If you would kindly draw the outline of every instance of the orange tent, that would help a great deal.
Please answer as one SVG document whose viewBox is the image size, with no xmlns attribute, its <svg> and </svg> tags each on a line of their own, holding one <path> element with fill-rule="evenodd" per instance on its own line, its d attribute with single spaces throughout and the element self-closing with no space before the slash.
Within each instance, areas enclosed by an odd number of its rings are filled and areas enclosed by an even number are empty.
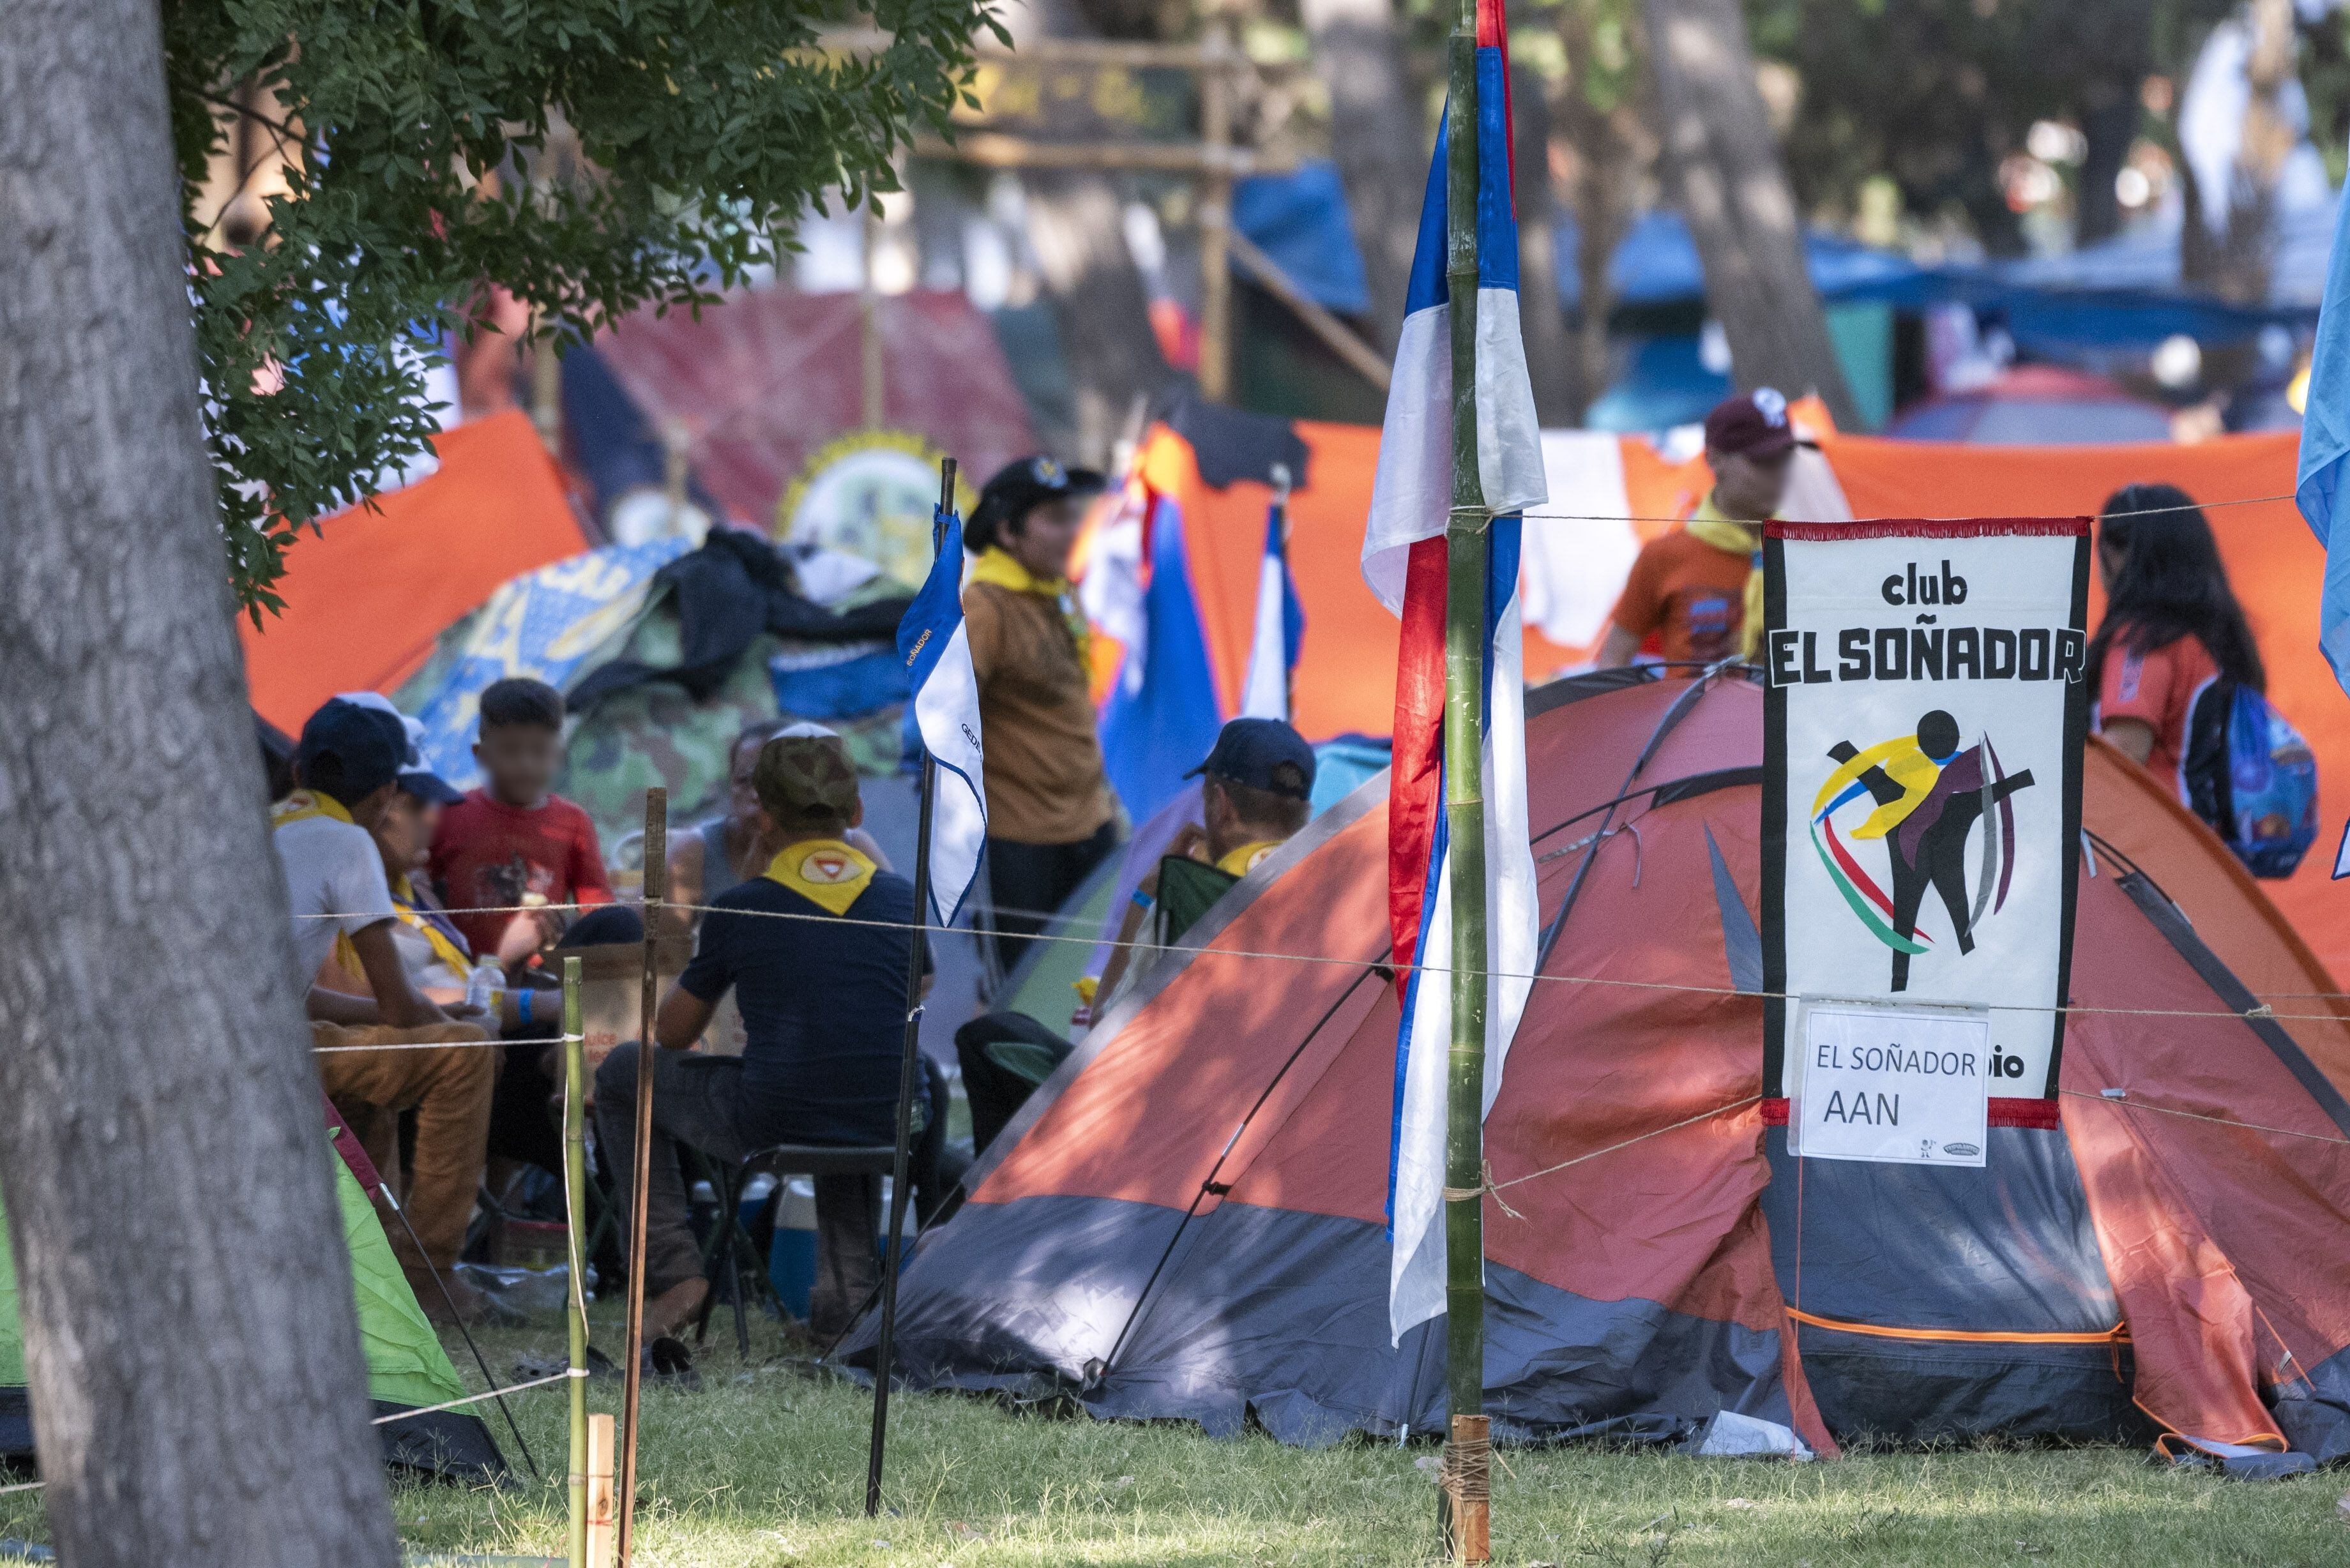
<svg viewBox="0 0 2350 1568">
<path fill-rule="evenodd" d="M 2222 437 L 2203 443 L 2009 448 L 1824 435 L 1821 446 L 1856 517 L 2093 514 L 2113 491 L 2132 481 L 2173 483 L 2203 503 L 2269 668 L 2272 700 L 2310 740 L 2320 762 L 2321 838 L 2293 879 L 2261 885 L 2334 971 L 2350 975 L 2350 925 L 2329 882 L 2333 847 L 2350 812 L 2350 707 L 2314 646 L 2323 555 L 2291 503 L 2298 436 L 2290 432 Z M 1374 428 L 1300 421 L 1292 428 L 1306 450 L 1305 482 L 1292 495 L 1290 559 L 1307 623 L 1295 687 L 1295 722 L 1311 741 L 1350 732 L 1385 735 L 1391 724 L 1397 625 L 1364 587 L 1357 563 L 1379 440 Z M 1140 460 L 1145 482 L 1181 505 L 1193 587 L 1223 712 L 1235 711 L 1248 657 L 1269 487 L 1251 478 L 1211 486 L 1189 442 L 1162 426 L 1147 441 Z M 1637 520 L 1684 516 L 1710 483 L 1701 459 L 1670 464 L 1643 440 L 1623 440 L 1621 502 Z M 1529 628 L 1524 666 L 1532 680 L 1590 659 L 1594 648 L 1563 648 Z M 1578 522 L 1534 516 L 1527 528 L 1577 528 Z M 1554 494 L 1551 510 L 1575 513 L 1583 502 Z M 1648 537 L 1671 524 L 1641 520 L 1635 532 Z"/>
<path fill-rule="evenodd" d="M 483 603 L 506 580 L 585 549 L 589 545 L 567 499 L 562 477 L 525 413 L 508 411 L 444 431 L 434 440 L 439 469 L 423 480 L 324 520 L 318 535 L 305 535 L 287 553 L 287 574 L 277 586 L 286 607 L 258 628 L 240 618 L 251 701 L 265 719 L 293 733 L 320 702 L 339 691 L 390 691 L 423 664 L 442 629 Z"/>
<path fill-rule="evenodd" d="M 2310 740 L 2320 764 L 2321 825 L 2318 841 L 2292 879 L 2260 884 L 2336 976 L 2350 974 L 2350 917 L 2345 889 L 2331 887 L 2332 855 L 2350 810 L 2350 705 L 2315 647 L 2324 555 L 2292 503 L 2299 435 L 2291 431 L 2222 437 L 2199 444 L 2002 448 L 1908 442 L 1858 436 L 1831 437 L 1823 443 L 1856 516 L 2094 514 L 2111 493 L 2130 482 L 2174 483 L 2204 505 L 2235 590 L 2244 606 L 2268 670 L 2270 699 Z M 2092 622 L 2102 613 L 2102 596 L 2093 594 Z"/>
</svg>

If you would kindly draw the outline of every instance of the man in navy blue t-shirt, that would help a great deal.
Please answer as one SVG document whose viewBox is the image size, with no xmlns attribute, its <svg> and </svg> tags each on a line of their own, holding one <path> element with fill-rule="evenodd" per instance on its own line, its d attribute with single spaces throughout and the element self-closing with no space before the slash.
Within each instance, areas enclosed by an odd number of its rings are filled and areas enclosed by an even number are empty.
<svg viewBox="0 0 2350 1568">
<path fill-rule="evenodd" d="M 671 1334 L 699 1311 L 708 1293 L 674 1146 L 680 1141 L 727 1161 L 779 1143 L 869 1145 L 891 1143 L 907 1008 L 906 986 L 914 911 L 912 887 L 844 839 L 863 818 L 855 770 L 837 735 L 799 732 L 766 742 L 754 774 L 768 842 L 782 846 L 764 873 L 717 897 L 701 926 L 697 951 L 657 1012 L 652 1149 L 645 1274 L 648 1337 Z M 616 1172 L 631 1170 L 638 1047 L 633 1042 L 616 1048 L 596 1073 L 598 1136 Z M 727 988 L 734 987 L 747 1042 L 740 1058 L 689 1053 Z"/>
</svg>

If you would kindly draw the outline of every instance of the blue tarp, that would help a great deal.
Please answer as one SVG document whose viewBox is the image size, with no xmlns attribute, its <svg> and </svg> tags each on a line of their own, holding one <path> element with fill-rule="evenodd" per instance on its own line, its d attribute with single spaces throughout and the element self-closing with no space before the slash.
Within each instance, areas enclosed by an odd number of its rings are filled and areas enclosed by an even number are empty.
<svg viewBox="0 0 2350 1568">
<path fill-rule="evenodd" d="M 1236 182 L 1232 198 L 1232 221 L 1239 231 L 1274 260 L 1314 301 L 1340 315 L 1366 315 L 1371 307 L 1367 274 L 1336 168 L 1329 161 L 1303 161 L 1292 174 L 1253 176 Z"/>
<path fill-rule="evenodd" d="M 1629 433 L 1651 432 L 1698 421 L 1717 402 L 1730 394 L 1731 383 L 1726 374 L 1708 369 L 1701 361 L 1700 339 L 1693 335 L 1669 335 L 1639 339 L 1623 376 L 1589 407 L 1586 420 L 1586 428 Z"/>
<path fill-rule="evenodd" d="M 2170 208 L 2106 240 L 2064 254 L 1932 267 L 1814 228 L 1804 236 L 1813 284 L 1829 305 L 1878 303 L 1913 311 L 1937 303 L 1962 303 L 1996 317 L 2021 348 L 2042 358 L 2074 362 L 2102 350 L 2143 351 L 2178 333 L 2209 346 L 2247 342 L 2272 323 L 2305 327 L 2324 289 L 2334 207 L 2282 214 L 2267 306 L 2241 306 L 2183 289 L 2179 277 L 2178 212 Z M 1313 160 L 1288 175 L 1252 177 L 1234 188 L 1233 222 L 1317 302 L 1340 314 L 1362 314 L 1370 307 L 1365 266 L 1335 164 Z M 1698 302 L 1703 297 L 1702 263 L 1685 223 L 1677 213 L 1657 210 L 1637 219 L 1610 260 L 1619 304 L 1643 307 Z M 1580 306 L 1575 226 L 1568 215 L 1553 229 L 1560 296 L 1569 310 Z M 1670 402 L 1696 396 L 1689 366 L 1636 368 L 1634 377 L 1678 383 Z"/>
<path fill-rule="evenodd" d="M 2288 215 L 2281 224 L 2271 306 L 2241 307 L 2180 287 L 2177 216 L 2158 217 L 2092 246 L 2060 255 L 1927 268 L 1898 255 L 1814 230 L 1805 234 L 1806 261 L 1815 287 L 1829 305 L 1876 301 L 1911 310 L 1939 303 L 1961 303 L 1997 316 L 2020 347 L 2041 357 L 2069 361 L 2096 350 L 2146 350 L 2179 333 L 2208 346 L 2247 342 L 2272 323 L 2306 324 L 2322 287 L 2329 239 L 2317 223 L 2326 213 Z M 1703 298 L 1703 270 L 1687 226 L 1677 213 L 1657 211 L 1638 219 L 1616 251 L 1609 268 L 1621 305 L 1636 306 L 1694 303 Z M 1571 310 L 1580 304 L 1580 280 L 1575 265 L 1575 230 L 1570 218 L 1555 228 L 1561 300 Z"/>
<path fill-rule="evenodd" d="M 1698 250 L 1683 219 L 1675 212 L 1656 210 L 1637 219 L 1614 253 L 1609 271 L 1620 305 L 1656 306 L 1702 298 L 1703 271 Z M 1928 272 L 1905 257 L 1814 229 L 1804 233 L 1806 258 L 1813 283 L 1824 298 L 1833 301 L 1890 300 L 1896 303 L 1918 303 Z M 1554 235 L 1561 301 L 1569 310 L 1579 307 L 1582 284 L 1576 260 L 1578 231 L 1570 215 L 1555 225 Z"/>
</svg>

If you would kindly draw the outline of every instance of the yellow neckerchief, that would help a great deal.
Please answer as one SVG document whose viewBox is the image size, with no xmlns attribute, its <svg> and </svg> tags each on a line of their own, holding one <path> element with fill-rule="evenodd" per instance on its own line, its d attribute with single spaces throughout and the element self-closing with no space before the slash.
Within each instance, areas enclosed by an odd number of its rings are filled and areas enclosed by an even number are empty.
<svg viewBox="0 0 2350 1568">
<path fill-rule="evenodd" d="M 403 922 L 424 935 L 436 958 L 462 980 L 471 977 L 473 959 L 432 921 L 424 918 L 416 906 L 414 891 L 410 877 L 403 874 L 391 887 L 395 915 Z"/>
<path fill-rule="evenodd" d="M 1744 587 L 1739 651 L 1742 657 L 1752 659 L 1758 649 L 1764 621 L 1763 576 L 1759 526 L 1730 519 L 1717 508 L 1711 492 L 1683 525 L 1689 534 L 1704 543 L 1749 560 L 1751 568 Z"/>
<path fill-rule="evenodd" d="M 1881 838 L 1906 819 L 1925 798 L 1940 774 L 1940 767 L 1923 753 L 1913 735 L 1905 735 L 1877 744 L 1855 755 L 1831 774 L 1815 796 L 1811 812 L 1815 818 L 1827 804 L 1872 766 L 1878 766 L 1905 792 L 1898 800 L 1877 805 L 1866 821 L 1850 835 L 1855 840 Z"/>
<path fill-rule="evenodd" d="M 296 821 L 321 816 L 355 826 L 353 817 L 341 803 L 324 794 L 297 789 L 271 807 L 271 820 L 273 830 Z"/>
<path fill-rule="evenodd" d="M 1242 845 L 1213 862 L 1217 869 L 1236 877 L 1244 877 L 1281 844 L 1282 840 L 1262 840 Z"/>
<path fill-rule="evenodd" d="M 357 826 L 346 806 L 332 797 L 320 793 L 297 789 L 271 807 L 272 831 L 300 820 L 322 817 Z M 359 983 L 366 984 L 365 971 L 348 932 L 338 931 L 332 948 L 333 960 Z"/>
<path fill-rule="evenodd" d="M 1089 670 L 1090 628 L 1066 578 L 1039 578 L 1001 546 L 991 545 L 981 553 L 972 566 L 969 582 L 986 584 L 1019 593 L 1032 594 L 1055 600 L 1082 670 Z"/>
<path fill-rule="evenodd" d="M 844 915 L 869 884 L 878 867 L 873 861 L 852 846 L 836 838 L 808 840 L 789 845 L 775 856 L 763 876 L 799 894 L 834 915 Z"/>
</svg>

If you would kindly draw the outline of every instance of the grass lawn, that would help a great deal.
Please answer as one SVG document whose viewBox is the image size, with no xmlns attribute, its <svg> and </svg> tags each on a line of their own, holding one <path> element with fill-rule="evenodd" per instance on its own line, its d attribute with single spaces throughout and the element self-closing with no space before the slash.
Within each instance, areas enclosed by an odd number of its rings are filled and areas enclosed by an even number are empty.
<svg viewBox="0 0 2350 1568">
<path fill-rule="evenodd" d="M 860 1389 L 810 1378 L 781 1358 L 791 1348 L 773 1324 L 754 1323 L 752 1362 L 736 1358 L 729 1324 L 720 1318 L 701 1363 L 701 1392 L 648 1391 L 639 1560 L 649 1568 L 777 1568 L 827 1563 L 993 1568 L 1041 1564 L 1422 1564 L 1435 1553 L 1432 1448 L 1360 1445 L 1299 1452 L 1259 1438 L 1215 1441 L 1183 1425 L 1140 1426 L 1015 1415 L 971 1398 L 902 1395 L 894 1404 L 885 1518 L 868 1522 L 860 1512 L 870 1397 Z M 1804 1465 L 1575 1449 L 1503 1454 L 1493 1501 L 1497 1564 L 1817 1568 L 2015 1563 L 2047 1568 L 2229 1564 L 2306 1568 L 2350 1563 L 2350 1529 L 2337 1517 L 2338 1473 L 2276 1484 L 2230 1482 L 2147 1465 L 2142 1453 L 2115 1449 L 1882 1454 Z M 554 1480 L 498 1490 L 403 1485 L 394 1499 L 402 1539 L 429 1552 L 561 1555 L 564 1534 L 565 1398 L 560 1386 L 514 1400 L 527 1439 Z M 524 1352 L 560 1355 L 562 1329 L 552 1322 L 484 1341 L 502 1376 Z M 45 1539 L 37 1494 L 0 1498 L 0 1535 Z M 591 1408 L 618 1409 L 618 1383 L 591 1383 Z M 483 1406 L 511 1460 L 512 1441 L 492 1407 Z M 599 1308 L 598 1342 L 619 1337 Z M 452 1355 L 474 1376 L 461 1345 Z"/>
</svg>

